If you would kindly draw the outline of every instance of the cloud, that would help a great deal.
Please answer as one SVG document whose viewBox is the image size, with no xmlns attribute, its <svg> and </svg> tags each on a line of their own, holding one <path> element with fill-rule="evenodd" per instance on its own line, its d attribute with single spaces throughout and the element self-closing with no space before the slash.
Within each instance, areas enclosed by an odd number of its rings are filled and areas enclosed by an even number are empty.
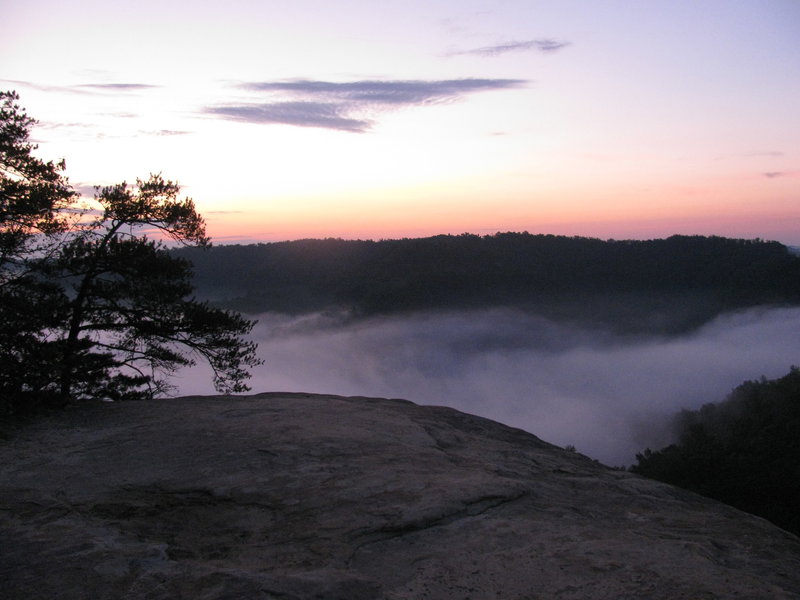
<svg viewBox="0 0 800 600">
<path fill-rule="evenodd" d="M 37 121 L 34 129 L 34 133 L 38 130 L 48 130 L 52 131 L 65 130 L 76 139 L 91 139 L 96 137 L 97 125 L 93 123 L 67 122 Z M 37 135 L 33 135 L 30 140 L 32 143 L 39 144 L 47 143 L 47 139 L 38 137 Z"/>
<path fill-rule="evenodd" d="M 89 94 L 108 91 L 127 92 L 154 89 L 161 86 L 139 83 L 119 83 L 81 84 L 65 86 L 61 86 L 41 84 L 29 81 L 17 80 L 0 80 L 18 86 L 34 89 L 39 91 L 80 94 Z"/>
<path fill-rule="evenodd" d="M 350 109 L 347 105 L 333 103 L 311 102 L 279 102 L 277 103 L 245 104 L 210 107 L 206 109 L 207 113 L 238 121 L 260 124 L 282 124 L 305 127 L 314 127 L 356 132 L 366 131 L 372 123 L 362 119 L 356 119 L 346 116 Z"/>
<path fill-rule="evenodd" d="M 633 464 L 636 453 L 647 447 L 659 448 L 671 442 L 671 418 L 676 411 L 719 401 L 744 380 L 779 377 L 800 360 L 800 308 L 749 311 L 725 315 L 692 334 L 672 337 L 623 337 L 602 330 L 566 325 L 511 309 L 421 314 L 350 322 L 332 315 L 293 316 L 262 314 L 253 333 L 265 362 L 254 374 L 250 384 L 254 391 L 294 391 L 403 398 L 422 404 L 445 405 L 524 429 L 551 443 L 575 445 L 579 451 L 611 465 Z M 182 394 L 211 394 L 210 375 L 198 367 L 174 381 Z"/>
<path fill-rule="evenodd" d="M 488 79 L 469 78 L 464 79 L 429 81 L 419 80 L 362 81 L 338 83 L 322 81 L 302 80 L 243 84 L 244 88 L 256 91 L 273 91 L 319 97 L 351 103 L 385 105 L 410 105 L 435 103 L 452 100 L 472 92 L 513 88 L 522 85 L 526 81 L 511 79 Z"/>
<path fill-rule="evenodd" d="M 792 179 L 800 177 L 800 171 L 796 170 L 790 171 L 777 171 L 763 172 L 762 176 L 769 179 L 786 178 L 792 178 Z"/>
<path fill-rule="evenodd" d="M 508 53 L 518 52 L 537 51 L 544 53 L 554 53 L 572 44 L 571 43 L 552 39 L 534 39 L 536 40 L 518 41 L 490 46 L 481 47 L 473 49 L 448 53 L 448 56 L 470 55 L 486 57 L 492 57 Z"/>
<path fill-rule="evenodd" d="M 265 102 L 255 102 L 205 107 L 205 113 L 243 122 L 256 123 L 282 124 L 305 127 L 314 127 L 353 132 L 363 132 L 369 130 L 374 122 L 373 116 L 376 112 L 399 109 L 404 107 L 446 103 L 480 91 L 492 91 L 517 88 L 525 84 L 526 80 L 510 79 L 488 79 L 468 78 L 449 80 L 398 80 L 335 82 L 312 80 L 295 80 L 243 83 L 240 87 L 253 92 L 266 94 L 275 98 Z"/>
<path fill-rule="evenodd" d="M 38 128 L 51 130 L 60 129 L 95 129 L 95 124 L 76 122 L 65 122 L 43 121 L 37 121 L 36 126 Z"/>
<path fill-rule="evenodd" d="M 1 81 L 12 85 L 16 87 L 27 88 L 48 93 L 53 92 L 88 94 L 90 92 L 73 87 L 67 86 L 60 86 L 41 84 L 29 81 L 19 80 L 2 79 Z"/>
<path fill-rule="evenodd" d="M 81 84 L 75 87 L 83 89 L 87 89 L 105 91 L 135 91 L 153 89 L 160 87 L 160 86 L 138 83 L 105 83 L 103 84 Z"/>
<path fill-rule="evenodd" d="M 181 130 L 177 130 L 161 129 L 162 130 L 146 131 L 140 132 L 146 135 L 150 135 L 162 137 L 169 137 L 176 136 L 187 135 L 191 133 L 190 131 Z"/>
</svg>

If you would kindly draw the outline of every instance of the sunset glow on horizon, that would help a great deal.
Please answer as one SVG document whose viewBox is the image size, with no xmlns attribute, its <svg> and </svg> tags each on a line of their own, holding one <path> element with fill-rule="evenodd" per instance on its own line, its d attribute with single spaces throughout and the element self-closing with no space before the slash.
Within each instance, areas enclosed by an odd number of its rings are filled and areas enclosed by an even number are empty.
<svg viewBox="0 0 800 600">
<path fill-rule="evenodd" d="M 70 182 L 90 195 L 92 186 L 135 180 L 156 171 L 182 184 L 205 218 L 215 243 L 244 243 L 318 237 L 378 239 L 470 232 L 522 231 L 621 239 L 644 239 L 689 234 L 771 239 L 800 246 L 800 1 L 544 0 L 408 2 L 404 3 L 234 0 L 225 3 L 161 1 L 114 2 L 31 0 L 9 4 L 0 23 L 0 89 L 16 89 L 27 112 L 40 122 L 33 132 L 42 159 L 66 159 Z"/>
</svg>

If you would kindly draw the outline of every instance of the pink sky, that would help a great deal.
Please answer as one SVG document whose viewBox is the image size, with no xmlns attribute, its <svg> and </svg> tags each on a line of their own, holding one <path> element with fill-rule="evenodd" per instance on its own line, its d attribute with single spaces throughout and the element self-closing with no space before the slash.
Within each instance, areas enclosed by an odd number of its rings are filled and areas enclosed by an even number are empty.
<svg viewBox="0 0 800 600">
<path fill-rule="evenodd" d="M 668 0 L 412 1 L 405 3 L 231 0 L 225 4 L 145 0 L 132 2 L 30 0 L 5 9 L 0 28 L 1 87 L 18 91 L 30 114 L 42 122 L 35 132 L 42 157 L 67 159 L 70 181 L 81 187 L 135 179 L 156 171 L 180 182 L 197 203 L 218 243 L 280 240 L 310 237 L 383 238 L 465 232 L 526 231 L 620 239 L 662 237 L 677 233 L 766 238 L 800 246 L 800 4 L 795 0 L 749 2 Z"/>
</svg>

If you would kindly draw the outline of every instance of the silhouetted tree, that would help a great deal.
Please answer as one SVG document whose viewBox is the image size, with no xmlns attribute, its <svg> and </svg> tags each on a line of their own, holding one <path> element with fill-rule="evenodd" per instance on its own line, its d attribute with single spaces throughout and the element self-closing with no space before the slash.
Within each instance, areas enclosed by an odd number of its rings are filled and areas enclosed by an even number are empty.
<svg viewBox="0 0 800 600">
<path fill-rule="evenodd" d="M 74 398 L 95 397 L 130 399 L 152 396 L 169 388 L 163 376 L 202 357 L 213 367 L 215 389 L 223 393 L 247 391 L 248 368 L 259 364 L 255 344 L 244 339 L 254 323 L 235 314 L 192 299 L 191 264 L 169 252 L 162 241 L 149 239 L 154 236 L 184 245 L 206 248 L 210 245 L 203 220 L 190 199 L 179 199 L 179 186 L 156 174 L 129 187 L 126 183 L 98 189 L 93 204 L 77 207 L 77 196 L 61 173 L 65 164 L 44 163 L 30 154 L 36 148 L 27 142 L 32 121 L 16 103 L 16 93 L 4 92 L 0 126 L 0 379 L 0 407 L 5 412 L 23 409 L 30 404 L 63 404 Z"/>
<path fill-rule="evenodd" d="M 45 162 L 32 155 L 37 146 L 29 142 L 30 129 L 35 123 L 17 103 L 19 97 L 14 91 L 0 91 L 0 286 L 25 273 L 24 262 L 34 250 L 41 250 L 41 244 L 50 240 L 42 234 L 55 233 L 64 230 L 66 226 L 64 209 L 68 208 L 77 195 L 71 187 L 63 173 L 65 162 Z M 34 240 L 40 245 L 36 248 L 30 247 Z"/>
<path fill-rule="evenodd" d="M 179 243 L 203 247 L 209 246 L 204 223 L 190 199 L 178 199 L 179 186 L 156 175 L 131 187 L 124 183 L 99 190 L 95 198 L 100 212 L 64 245 L 54 266 L 57 273 L 71 283 L 69 314 L 62 337 L 58 340 L 63 356 L 60 365 L 59 390 L 62 398 L 104 395 L 114 398 L 149 396 L 164 391 L 166 382 L 157 375 L 194 363 L 191 353 L 204 357 L 213 368 L 215 385 L 220 392 L 237 392 L 246 390 L 247 367 L 257 365 L 254 343 L 241 341 L 254 325 L 235 313 L 220 310 L 186 297 L 192 292 L 190 264 L 168 253 L 163 244 L 147 238 L 156 232 Z"/>
<path fill-rule="evenodd" d="M 59 236 L 68 228 L 71 215 L 68 209 L 77 196 L 63 174 L 64 162 L 45 162 L 33 155 L 37 146 L 29 142 L 30 130 L 35 123 L 18 104 L 18 95 L 12 91 L 1 91 L 0 96 L 0 409 L 22 395 L 33 396 L 46 386 L 45 369 L 40 368 L 51 348 L 44 346 L 50 328 L 58 325 L 63 314 L 63 303 L 58 285 L 43 278 L 34 267 L 58 249 Z"/>
<path fill-rule="evenodd" d="M 191 354 L 202 356 L 212 366 L 216 388 L 223 393 L 246 391 L 247 367 L 257 365 L 254 343 L 241 341 L 254 325 L 236 313 L 220 310 L 186 297 L 192 292 L 190 263 L 170 254 L 162 243 L 150 240 L 147 235 L 159 234 L 182 244 L 205 247 L 209 245 L 204 223 L 190 199 L 178 199 L 179 186 L 156 175 L 131 187 L 124 183 L 99 190 L 95 199 L 101 210 L 62 247 L 53 269 L 71 285 L 68 319 L 59 342 L 63 357 L 60 363 L 59 390 L 63 402 L 72 397 L 104 395 L 113 398 L 141 397 L 164 391 L 166 383 L 159 375 L 194 363 Z"/>
</svg>

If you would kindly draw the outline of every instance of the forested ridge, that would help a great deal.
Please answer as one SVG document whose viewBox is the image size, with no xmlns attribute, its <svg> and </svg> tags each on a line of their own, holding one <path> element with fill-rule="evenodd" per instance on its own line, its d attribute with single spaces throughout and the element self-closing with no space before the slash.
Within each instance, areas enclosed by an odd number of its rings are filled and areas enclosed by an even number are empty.
<svg viewBox="0 0 800 600">
<path fill-rule="evenodd" d="M 467 234 L 381 241 L 307 240 L 249 245 L 217 246 L 202 254 L 190 248 L 174 251 L 194 263 L 196 285 L 199 293 L 228 307 L 252 313 L 268 311 L 299 313 L 336 308 L 358 316 L 419 310 L 511 306 L 535 310 L 548 316 L 613 322 L 632 329 L 646 327 L 670 331 L 691 328 L 724 311 L 762 304 L 794 304 L 800 301 L 800 258 L 779 242 L 682 235 L 647 241 L 620 241 L 523 233 L 502 233 L 485 236 Z"/>
<path fill-rule="evenodd" d="M 707 404 L 697 411 L 684 410 L 676 416 L 675 427 L 679 442 L 657 451 L 646 450 L 637 456 L 637 463 L 631 471 L 694 491 L 763 517 L 800 536 L 800 467 L 800 370 L 794 366 L 786 376 L 773 380 L 747 381 L 734 389 L 724 402 Z"/>
</svg>

